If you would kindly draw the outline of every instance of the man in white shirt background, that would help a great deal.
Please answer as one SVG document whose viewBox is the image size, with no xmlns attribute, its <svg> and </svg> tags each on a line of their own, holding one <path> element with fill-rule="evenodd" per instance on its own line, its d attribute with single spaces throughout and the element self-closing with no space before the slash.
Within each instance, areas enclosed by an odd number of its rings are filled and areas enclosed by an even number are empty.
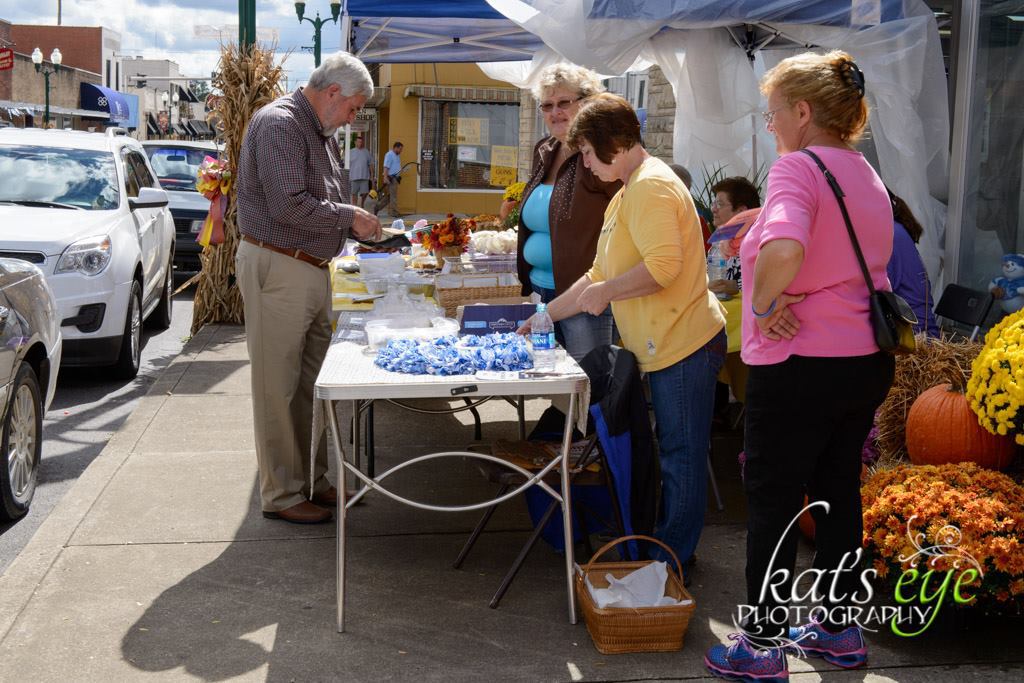
<svg viewBox="0 0 1024 683">
<path fill-rule="evenodd" d="M 362 207 L 372 185 L 373 171 L 373 165 L 369 150 L 366 149 L 363 134 L 358 134 L 355 141 L 355 147 L 351 149 L 349 155 L 350 167 L 351 203 L 356 206 Z"/>
<path fill-rule="evenodd" d="M 396 141 L 393 145 L 392 149 L 385 155 L 383 163 L 384 167 L 384 183 L 388 185 L 389 194 L 388 203 L 388 209 L 390 217 L 400 217 L 397 206 L 398 187 L 401 180 L 400 175 L 402 165 L 400 157 L 403 147 L 401 142 Z"/>
</svg>

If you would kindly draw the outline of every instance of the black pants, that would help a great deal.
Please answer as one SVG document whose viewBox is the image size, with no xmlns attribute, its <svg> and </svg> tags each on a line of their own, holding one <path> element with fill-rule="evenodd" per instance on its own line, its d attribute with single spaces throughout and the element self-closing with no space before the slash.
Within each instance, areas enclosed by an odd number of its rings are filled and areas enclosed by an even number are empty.
<svg viewBox="0 0 1024 683">
<path fill-rule="evenodd" d="M 831 507 L 827 514 L 818 506 L 812 510 L 816 525 L 815 569 L 836 569 L 845 553 L 851 553 L 845 566 L 861 546 L 863 525 L 860 492 L 861 450 L 876 411 L 894 379 L 895 363 L 893 356 L 880 352 L 868 356 L 836 358 L 794 356 L 779 364 L 749 367 L 745 427 L 745 486 L 748 502 L 747 570 L 747 605 L 759 609 L 743 624 L 749 635 L 770 638 L 786 634 L 789 625 L 786 610 L 774 608 L 790 605 L 798 534 L 796 523 L 782 539 L 787 527 L 801 509 L 805 492 L 811 501 L 826 501 Z M 833 576 L 829 575 L 819 583 L 818 593 L 825 595 L 823 607 L 850 606 L 853 594 L 865 598 L 859 567 L 843 571 L 836 585 L 838 600 L 828 598 Z M 762 590 L 770 566 L 770 583 L 779 587 Z M 800 591 L 806 594 L 811 582 L 800 581 Z M 844 624 L 825 622 L 826 627 L 839 628 Z"/>
</svg>

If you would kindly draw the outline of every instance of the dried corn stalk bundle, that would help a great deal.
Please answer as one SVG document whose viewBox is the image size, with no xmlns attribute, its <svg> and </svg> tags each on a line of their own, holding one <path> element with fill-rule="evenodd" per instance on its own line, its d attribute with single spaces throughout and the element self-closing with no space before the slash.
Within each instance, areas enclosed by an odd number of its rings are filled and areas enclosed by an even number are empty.
<svg viewBox="0 0 1024 683">
<path fill-rule="evenodd" d="M 877 442 L 880 455 L 877 467 L 888 468 L 907 462 L 905 426 L 907 415 L 913 403 L 922 392 L 934 386 L 945 383 L 951 383 L 955 386 L 965 386 L 971 373 L 972 363 L 983 345 L 978 342 L 931 339 L 926 340 L 918 336 L 918 350 L 914 353 L 897 357 L 895 379 L 886 399 L 878 410 L 876 421 L 879 431 Z"/>
<path fill-rule="evenodd" d="M 273 64 L 274 47 L 262 48 L 258 44 L 244 49 L 231 43 L 223 46 L 218 70 L 211 86 L 223 93 L 210 117 L 216 121 L 217 132 L 224 145 L 222 156 L 233 176 L 237 178 L 237 165 L 244 136 L 250 119 L 257 110 L 281 95 L 282 66 Z M 205 247 L 201 255 L 202 269 L 200 273 L 193 312 L 192 335 L 208 323 L 240 323 L 244 320 L 241 296 L 235 282 L 235 255 L 239 239 L 236 205 L 237 184 L 233 184 L 228 195 L 228 205 L 224 219 L 225 240 L 222 244 Z"/>
</svg>

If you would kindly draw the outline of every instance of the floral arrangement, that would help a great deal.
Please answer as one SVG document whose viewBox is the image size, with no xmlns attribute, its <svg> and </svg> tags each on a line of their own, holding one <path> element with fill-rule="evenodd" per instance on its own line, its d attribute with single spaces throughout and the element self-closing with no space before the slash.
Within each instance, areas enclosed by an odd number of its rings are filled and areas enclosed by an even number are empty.
<svg viewBox="0 0 1024 683">
<path fill-rule="evenodd" d="M 864 546 L 879 576 L 894 581 L 905 570 L 916 566 L 922 573 L 932 568 L 939 572 L 976 568 L 981 576 L 971 584 L 981 603 L 1011 610 L 1024 605 L 1024 544 L 1020 538 L 1024 527 L 1024 489 L 1007 476 L 968 462 L 935 466 L 902 466 L 878 472 L 862 487 Z"/>
<path fill-rule="evenodd" d="M 524 336 L 511 333 L 495 333 L 482 336 L 471 335 L 461 338 L 451 335 L 433 339 L 391 339 L 378 353 L 375 364 L 382 369 L 409 374 L 426 375 L 456 375 L 473 374 L 481 370 L 500 371 L 514 371 L 533 368 L 533 362 Z"/>
<path fill-rule="evenodd" d="M 210 156 L 206 156 L 197 173 L 197 190 L 206 198 L 211 201 L 211 206 L 196 241 L 205 247 L 224 243 L 224 234 L 223 221 L 227 206 L 227 199 L 233 180 L 232 173 L 225 163 Z"/>
<path fill-rule="evenodd" d="M 503 194 L 502 201 L 520 202 L 526 187 L 526 182 L 516 182 L 506 187 Z"/>
<path fill-rule="evenodd" d="M 978 416 L 980 424 L 990 433 L 1003 435 L 1014 434 L 1016 443 L 1024 445 L 1024 420 L 1019 419 L 1019 412 L 1024 400 L 1024 345 L 1021 340 L 1024 335 L 1024 310 L 1007 316 L 989 331 L 985 339 L 985 344 L 974 361 L 966 393 L 972 409 Z"/>
<path fill-rule="evenodd" d="M 475 221 L 471 219 L 459 219 L 449 212 L 445 220 L 431 226 L 430 230 L 420 233 L 420 239 L 423 247 L 436 252 L 447 249 L 457 249 L 461 252 L 470 242 L 470 235 L 475 226 Z"/>
<path fill-rule="evenodd" d="M 520 205 L 526 186 L 526 182 L 516 182 L 506 187 L 502 198 L 502 202 L 499 214 L 501 227 L 507 230 L 516 229 L 518 225 L 521 209 Z"/>
</svg>

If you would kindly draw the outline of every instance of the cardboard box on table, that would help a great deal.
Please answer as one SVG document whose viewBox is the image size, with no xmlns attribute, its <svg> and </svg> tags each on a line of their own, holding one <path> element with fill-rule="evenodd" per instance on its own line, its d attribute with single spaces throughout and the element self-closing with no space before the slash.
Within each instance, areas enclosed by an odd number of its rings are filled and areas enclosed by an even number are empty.
<svg viewBox="0 0 1024 683">
<path fill-rule="evenodd" d="M 457 318 L 460 324 L 460 334 L 470 334 L 481 335 L 498 332 L 513 332 L 535 312 L 536 304 L 526 297 L 505 297 L 488 299 L 483 301 L 458 307 Z"/>
</svg>

